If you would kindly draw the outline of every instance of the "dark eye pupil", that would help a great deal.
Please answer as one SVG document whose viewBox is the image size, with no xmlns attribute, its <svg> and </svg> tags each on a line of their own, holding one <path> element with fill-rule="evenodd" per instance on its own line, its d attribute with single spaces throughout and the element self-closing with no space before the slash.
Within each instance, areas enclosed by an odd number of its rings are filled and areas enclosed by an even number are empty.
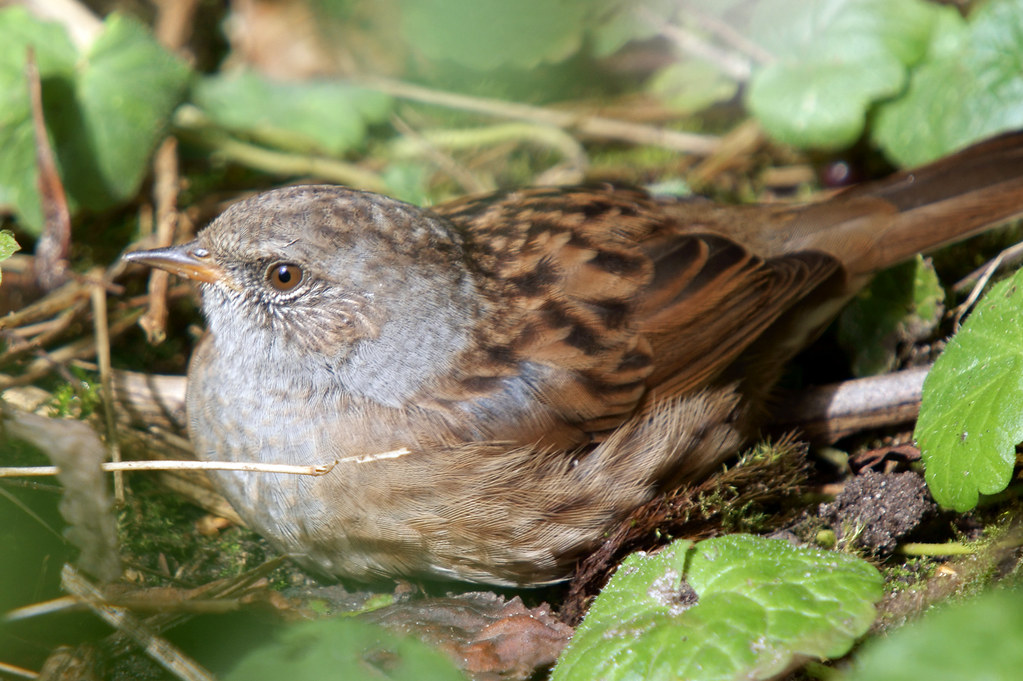
<svg viewBox="0 0 1023 681">
<path fill-rule="evenodd" d="M 300 267 L 293 264 L 279 263 L 274 265 L 269 269 L 268 278 L 271 285 L 276 289 L 283 292 L 292 290 L 302 281 L 302 271 Z"/>
</svg>

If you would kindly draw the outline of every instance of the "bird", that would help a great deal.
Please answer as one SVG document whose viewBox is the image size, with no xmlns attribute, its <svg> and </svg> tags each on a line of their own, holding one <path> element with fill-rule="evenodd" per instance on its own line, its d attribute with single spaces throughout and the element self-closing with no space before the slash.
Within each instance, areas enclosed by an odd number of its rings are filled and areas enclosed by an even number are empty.
<svg viewBox="0 0 1023 681">
<path fill-rule="evenodd" d="M 189 362 L 186 404 L 189 436 L 200 460 L 318 465 L 338 463 L 319 477 L 265 472 L 214 471 L 212 480 L 245 521 L 279 550 L 317 573 L 358 580 L 405 576 L 523 587 L 560 582 L 629 512 L 663 492 L 706 476 L 757 434 L 786 361 L 813 340 L 875 273 L 924 251 L 958 240 L 1023 213 L 1023 131 L 989 139 L 928 165 L 850 188 L 815 204 L 726 205 L 704 199 L 658 197 L 639 189 L 604 185 L 510 189 L 422 208 L 374 193 L 332 185 L 295 185 L 266 191 L 234 203 L 187 244 L 126 253 L 125 259 L 197 281 L 207 329 Z"/>
</svg>

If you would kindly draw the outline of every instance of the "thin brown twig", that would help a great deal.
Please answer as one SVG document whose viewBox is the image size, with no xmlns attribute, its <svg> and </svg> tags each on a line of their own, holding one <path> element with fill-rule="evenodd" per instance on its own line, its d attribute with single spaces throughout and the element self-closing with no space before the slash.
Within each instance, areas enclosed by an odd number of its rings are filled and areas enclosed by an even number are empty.
<svg viewBox="0 0 1023 681">
<path fill-rule="evenodd" d="M 95 338 L 87 337 L 75 341 L 53 351 L 44 353 L 43 356 L 29 363 L 21 374 L 16 376 L 6 375 L 0 375 L 0 391 L 12 387 L 30 384 L 48 374 L 56 368 L 72 360 L 93 356 L 96 350 Z M 109 325 L 109 336 L 113 338 L 130 329 L 141 315 L 141 310 L 131 310 Z"/>
<path fill-rule="evenodd" d="M 1023 256 L 1023 241 L 1003 250 L 992 259 L 954 284 L 952 288 L 954 292 L 960 293 L 969 288 L 970 292 L 966 300 L 954 309 L 954 328 L 959 329 L 963 317 L 973 306 L 977 301 L 993 275 L 1004 267 L 1016 264 Z"/>
<path fill-rule="evenodd" d="M 91 290 L 80 282 L 72 280 L 43 298 L 20 310 L 12 312 L 0 318 L 0 330 L 19 327 L 51 318 L 81 300 L 87 300 Z"/>
<path fill-rule="evenodd" d="M 80 598 L 95 614 L 122 633 L 134 640 L 148 655 L 177 677 L 186 681 L 215 681 L 215 677 L 195 661 L 186 656 L 166 640 L 153 633 L 149 626 L 141 621 L 124 608 L 114 606 L 107 603 L 102 592 L 70 565 L 65 565 L 62 571 L 61 584 L 65 591 Z"/>
<path fill-rule="evenodd" d="M 199 4 L 199 0 L 154 0 L 157 8 L 157 16 L 154 27 L 154 35 L 160 43 L 172 51 L 180 52 L 182 47 L 187 44 L 192 32 L 194 16 Z"/>
<path fill-rule="evenodd" d="M 179 181 L 176 137 L 169 136 L 161 144 L 154 160 L 154 192 L 156 207 L 156 247 L 170 246 L 174 240 L 177 222 L 177 202 Z M 149 294 L 149 307 L 139 322 L 151 344 L 160 344 L 166 337 L 166 323 L 168 315 L 167 294 L 169 283 L 169 273 L 155 267 L 150 274 L 148 290 Z"/>
<path fill-rule="evenodd" d="M 34 263 L 35 279 L 40 288 L 46 291 L 53 291 L 67 280 L 69 268 L 67 258 L 70 245 L 71 221 L 66 197 L 47 132 L 44 115 L 40 77 L 36 62 L 33 48 L 29 47 L 26 59 L 26 77 L 28 81 L 33 126 L 35 155 L 38 175 L 37 183 L 45 224 L 43 233 L 36 246 Z"/>
<path fill-rule="evenodd" d="M 0 355 L 0 364 L 12 361 L 24 354 L 44 347 L 64 333 L 84 306 L 84 301 L 76 301 L 74 306 L 65 310 L 52 319 L 29 326 L 13 329 L 2 333 L 9 336 L 9 341 L 7 346 Z"/>
</svg>

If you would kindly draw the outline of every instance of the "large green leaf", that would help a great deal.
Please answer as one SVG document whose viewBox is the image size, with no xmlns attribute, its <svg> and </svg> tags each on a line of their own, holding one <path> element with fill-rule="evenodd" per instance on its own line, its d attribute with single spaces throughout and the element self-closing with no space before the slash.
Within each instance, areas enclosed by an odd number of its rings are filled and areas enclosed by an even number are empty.
<svg viewBox="0 0 1023 681">
<path fill-rule="evenodd" d="M 275 82 L 253 72 L 242 72 L 229 75 L 217 75 L 200 80 L 194 91 L 195 103 L 220 125 L 230 130 L 250 136 L 272 147 L 304 152 L 312 152 L 337 156 L 364 141 L 368 124 L 384 121 L 392 109 L 392 100 L 388 96 L 339 82 L 319 82 L 293 83 Z"/>
<path fill-rule="evenodd" d="M 700 542 L 678 541 L 655 555 L 635 554 L 626 559 L 591 608 L 553 672 L 552 681 L 588 681 L 592 679 L 686 679 L 690 681 L 769 678 L 785 669 L 796 656 L 829 657 L 843 655 L 875 619 L 874 603 L 881 595 L 881 576 L 867 562 L 845 554 L 793 546 L 788 542 L 744 535 L 732 535 Z"/>
<path fill-rule="evenodd" d="M 996 285 L 986 294 L 957 335 L 952 339 L 925 380 L 920 414 L 914 434 L 923 456 L 926 479 L 933 497 L 940 505 L 960 511 L 969 510 L 977 504 L 979 494 L 991 494 L 1003 490 L 1009 482 L 1016 460 L 1015 445 L 1023 440 L 1023 273 L 1022 269 L 1011 278 Z"/>
<path fill-rule="evenodd" d="M 914 71 L 906 95 L 881 107 L 877 118 L 875 138 L 891 159 L 903 166 L 918 165 L 951 152 L 971 142 L 1001 131 L 1023 126 L 1023 28 L 1023 0 L 992 0 L 982 4 L 966 24 L 954 11 L 944 12 L 932 39 L 927 60 Z"/>
<path fill-rule="evenodd" d="M 755 6 L 750 36 L 774 57 L 774 61 L 754 73 L 749 86 L 748 105 L 770 134 L 784 142 L 803 147 L 839 148 L 854 142 L 864 130 L 867 109 L 878 100 L 897 94 L 905 84 L 907 67 L 924 56 L 939 9 L 921 0 L 821 0 L 809 3 L 802 0 L 764 0 Z"/>
<path fill-rule="evenodd" d="M 989 681 L 1016 681 L 1023 672 L 1023 647 L 1017 644 L 1023 636 L 1023 593 L 1017 589 L 1009 590 L 998 589 L 974 599 L 944 606 L 884 638 L 866 644 L 852 667 L 852 672 L 839 677 L 846 681 L 957 681 L 965 679 Z"/>
</svg>

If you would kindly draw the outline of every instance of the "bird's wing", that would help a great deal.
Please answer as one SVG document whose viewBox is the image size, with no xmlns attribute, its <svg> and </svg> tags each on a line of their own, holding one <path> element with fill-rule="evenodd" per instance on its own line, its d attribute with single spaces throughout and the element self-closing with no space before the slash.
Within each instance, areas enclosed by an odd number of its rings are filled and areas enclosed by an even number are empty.
<svg viewBox="0 0 1023 681">
<path fill-rule="evenodd" d="M 478 354 L 463 363 L 456 393 L 464 395 L 467 386 L 478 388 L 477 400 L 486 404 L 496 393 L 521 392 L 524 385 L 539 417 L 515 421 L 517 432 L 489 434 L 518 441 L 541 440 L 562 445 L 598 440 L 629 417 L 651 387 L 659 398 L 689 393 L 710 383 L 781 314 L 840 269 L 835 259 L 815 253 L 762 259 L 728 238 L 708 233 L 689 233 L 672 220 L 658 203 L 640 191 L 602 187 L 521 190 L 443 205 L 434 210 L 464 230 L 475 263 L 497 306 L 484 312 L 494 323 L 481 325 L 475 348 Z"/>
</svg>

